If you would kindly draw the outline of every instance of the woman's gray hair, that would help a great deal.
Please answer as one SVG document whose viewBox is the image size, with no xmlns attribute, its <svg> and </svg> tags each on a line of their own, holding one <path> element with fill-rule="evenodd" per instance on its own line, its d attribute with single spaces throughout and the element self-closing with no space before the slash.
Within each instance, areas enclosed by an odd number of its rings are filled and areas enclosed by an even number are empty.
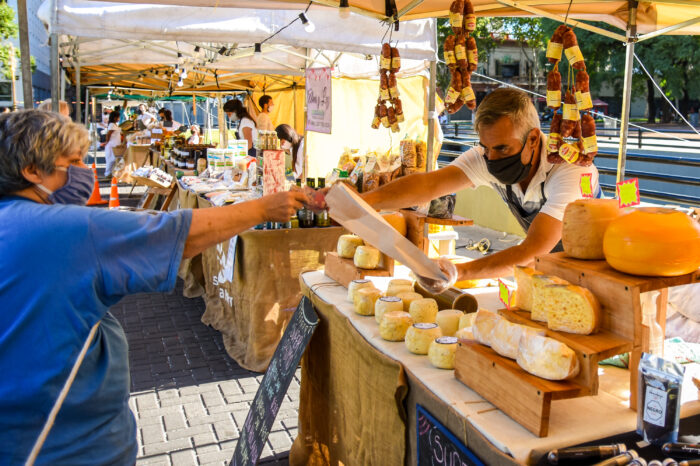
<svg viewBox="0 0 700 466">
<path fill-rule="evenodd" d="M 87 151 L 90 143 L 88 131 L 84 127 L 57 113 L 34 110 L 25 110 L 0 115 L 0 196 L 4 196 L 32 186 L 32 183 L 25 179 L 22 173 L 23 169 L 32 166 L 48 174 L 54 173 L 56 160 L 61 156 L 67 156 L 77 151 L 84 155 Z"/>
<path fill-rule="evenodd" d="M 510 118 L 517 132 L 517 137 L 521 139 L 525 138 L 528 132 L 535 128 L 540 128 L 539 116 L 535 107 L 529 96 L 523 91 L 518 89 L 506 87 L 507 88 L 499 88 L 487 95 L 479 105 L 475 117 L 475 131 L 478 133 L 482 127 L 492 125 L 501 118 L 505 116 Z"/>
</svg>

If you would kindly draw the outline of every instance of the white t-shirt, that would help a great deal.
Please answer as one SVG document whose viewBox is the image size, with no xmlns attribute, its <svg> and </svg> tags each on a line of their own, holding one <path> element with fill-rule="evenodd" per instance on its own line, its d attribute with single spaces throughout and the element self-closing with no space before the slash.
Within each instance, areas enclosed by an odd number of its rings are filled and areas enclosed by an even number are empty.
<svg viewBox="0 0 700 466">
<path fill-rule="evenodd" d="M 118 125 L 114 123 L 110 123 L 107 129 L 107 132 L 112 131 L 108 144 L 113 146 L 121 144 L 121 129 Z"/>
<path fill-rule="evenodd" d="M 254 146 L 258 139 L 258 131 L 255 124 L 251 119 L 245 117 L 240 120 L 239 128 L 238 132 L 241 139 L 245 139 L 243 132 L 243 128 L 250 128 L 252 132 L 253 142 Z"/>
<path fill-rule="evenodd" d="M 304 163 L 304 144 L 305 140 L 302 138 L 297 154 L 297 158 L 296 163 L 293 169 L 295 179 L 300 178 L 302 174 Z"/>
<path fill-rule="evenodd" d="M 566 163 L 558 164 L 552 164 L 547 161 L 546 142 L 543 135 L 542 148 L 538 170 L 529 184 L 524 194 L 519 184 L 512 185 L 512 192 L 526 212 L 533 213 L 538 209 L 542 202 L 542 186 L 544 182 L 544 195 L 547 200 L 539 211 L 561 221 L 567 204 L 582 197 L 580 185 L 582 174 L 591 174 L 591 184 L 594 197 L 600 197 L 600 188 L 598 182 L 598 169 L 593 165 L 586 167 Z M 504 201 L 507 199 L 506 186 L 489 173 L 483 155 L 485 149 L 479 145 L 461 154 L 451 165 L 459 167 L 476 187 L 481 186 L 490 186 L 500 194 Z"/>
<path fill-rule="evenodd" d="M 193 133 L 188 140 L 188 144 L 194 145 L 198 145 L 200 140 L 200 136 L 198 134 L 194 133 Z"/>
</svg>

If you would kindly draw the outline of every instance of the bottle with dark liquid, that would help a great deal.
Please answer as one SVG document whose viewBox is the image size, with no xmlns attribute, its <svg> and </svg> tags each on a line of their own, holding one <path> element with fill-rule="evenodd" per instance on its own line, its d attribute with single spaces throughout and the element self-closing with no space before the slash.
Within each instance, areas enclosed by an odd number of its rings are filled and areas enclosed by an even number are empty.
<svg viewBox="0 0 700 466">
<path fill-rule="evenodd" d="M 305 207 L 303 207 L 297 214 L 300 228 L 310 228 L 315 226 L 315 215 L 313 211 Z M 306 184 L 309 188 L 315 189 L 315 180 L 312 178 L 306 178 Z"/>
<path fill-rule="evenodd" d="M 327 209 L 324 209 L 323 211 L 316 213 L 315 223 L 317 227 L 329 227 L 331 223 L 330 224 L 330 219 L 329 214 Z M 325 178 L 319 177 L 318 180 L 318 189 L 322 189 L 325 188 Z"/>
</svg>

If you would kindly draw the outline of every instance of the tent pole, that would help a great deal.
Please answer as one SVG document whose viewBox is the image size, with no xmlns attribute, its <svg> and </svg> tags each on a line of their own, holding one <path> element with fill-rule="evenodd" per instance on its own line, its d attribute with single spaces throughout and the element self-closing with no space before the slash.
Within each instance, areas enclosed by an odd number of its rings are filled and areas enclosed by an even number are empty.
<svg viewBox="0 0 700 466">
<path fill-rule="evenodd" d="M 89 124 L 88 110 L 90 106 L 89 105 L 89 88 L 85 88 L 85 106 L 84 119 L 85 125 L 89 127 L 88 122 Z"/>
<path fill-rule="evenodd" d="M 625 177 L 625 172 L 629 118 L 631 98 L 634 57 L 634 46 L 637 34 L 636 17 L 638 0 L 628 0 L 629 6 L 629 15 L 626 36 L 627 38 L 626 49 L 625 72 L 623 84 L 623 95 L 621 117 L 621 123 L 619 141 L 619 150 L 616 181 L 619 182 L 623 181 Z"/>
<path fill-rule="evenodd" d="M 426 171 L 432 171 L 435 164 L 436 154 L 434 154 L 435 122 L 437 115 L 435 114 L 436 104 L 436 85 L 437 63 L 436 61 L 430 61 L 430 79 L 427 99 L 428 109 L 428 124 L 427 147 L 426 159 L 427 157 Z"/>
<path fill-rule="evenodd" d="M 76 122 L 81 123 L 82 112 L 81 103 L 81 72 L 80 61 L 81 60 L 77 59 L 75 68 L 76 90 Z"/>
<path fill-rule="evenodd" d="M 60 73 L 59 54 L 58 39 L 59 41 L 58 35 L 54 33 L 50 35 L 50 55 L 51 77 L 51 97 L 52 101 L 51 110 L 54 112 L 59 112 Z"/>
<path fill-rule="evenodd" d="M 28 21 L 26 0 L 18 0 L 17 5 L 19 32 L 20 58 L 21 72 L 23 88 L 23 93 L 24 109 L 30 109 L 34 108 L 32 90 L 32 78 L 30 58 L 30 49 L 28 33 Z"/>
<path fill-rule="evenodd" d="M 222 98 L 220 93 L 217 96 L 218 109 L 219 143 L 220 148 L 228 148 L 227 133 L 227 129 L 226 118 L 223 109 L 223 103 Z"/>
</svg>

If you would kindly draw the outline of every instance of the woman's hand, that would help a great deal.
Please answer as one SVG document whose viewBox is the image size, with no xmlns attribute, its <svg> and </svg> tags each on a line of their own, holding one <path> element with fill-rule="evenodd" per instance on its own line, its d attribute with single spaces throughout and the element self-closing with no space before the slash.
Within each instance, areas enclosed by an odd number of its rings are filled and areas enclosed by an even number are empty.
<svg viewBox="0 0 700 466">
<path fill-rule="evenodd" d="M 308 198 L 303 192 L 295 190 L 293 191 L 277 193 L 262 197 L 259 201 L 262 203 L 263 213 L 266 221 L 275 222 L 286 222 L 290 220 L 291 216 L 295 215 L 297 211 L 303 208 L 304 204 L 308 203 Z"/>
</svg>

